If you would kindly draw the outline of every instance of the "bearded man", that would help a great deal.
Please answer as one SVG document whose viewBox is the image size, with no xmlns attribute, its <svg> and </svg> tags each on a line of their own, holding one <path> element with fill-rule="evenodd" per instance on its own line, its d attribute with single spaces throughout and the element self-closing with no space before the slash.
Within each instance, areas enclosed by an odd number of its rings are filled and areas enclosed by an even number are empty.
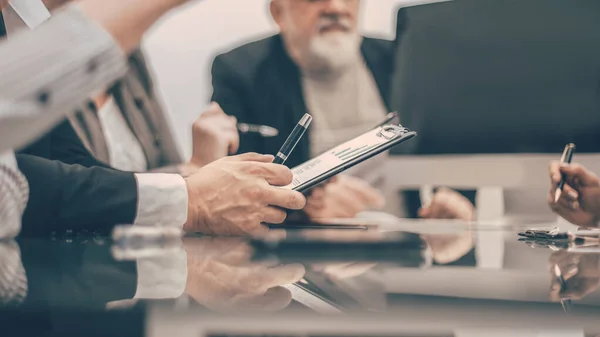
<svg viewBox="0 0 600 337">
<path fill-rule="evenodd" d="M 389 67 L 391 63 L 391 42 L 364 38 L 357 31 L 360 0 L 270 0 L 270 12 L 279 29 L 279 34 L 242 46 L 215 58 L 212 70 L 214 92 L 212 100 L 220 104 L 226 113 L 237 117 L 238 121 L 271 126 L 279 130 L 278 137 L 266 138 L 253 134 L 240 135 L 240 152 L 264 150 L 268 153 L 276 153 L 303 114 L 308 111 L 315 118 L 310 128 L 285 164 L 293 167 L 345 141 L 353 138 L 372 128 L 385 118 L 388 111 L 387 98 Z M 323 188 L 313 192 L 312 200 L 304 211 L 313 218 L 328 216 L 351 217 L 363 210 L 383 207 L 384 200 L 377 188 L 384 186 L 381 163 L 386 157 L 381 156 L 336 179 Z"/>
<path fill-rule="evenodd" d="M 278 137 L 264 138 L 257 134 L 240 134 L 240 152 L 256 151 L 275 154 L 305 112 L 310 112 L 314 118 L 310 128 L 285 164 L 293 167 L 373 128 L 383 120 L 389 111 L 389 86 L 392 70 L 392 42 L 360 36 L 358 29 L 361 0 L 270 0 L 270 12 L 279 29 L 278 34 L 242 46 L 216 57 L 212 66 L 213 101 L 219 103 L 225 112 L 236 117 L 239 122 L 271 126 L 279 130 Z M 337 177 L 321 188 L 315 189 L 307 200 L 305 212 L 310 218 L 335 217 L 353 217 L 362 211 L 380 209 L 386 201 L 395 214 L 417 216 L 418 205 L 408 207 L 407 212 L 399 212 L 404 206 L 396 194 L 389 193 L 385 199 L 381 192 L 385 184 L 384 165 L 387 153 L 363 163 Z M 424 217 L 472 218 L 472 214 L 460 214 L 447 205 L 463 204 L 465 209 L 473 210 L 470 202 L 454 191 L 448 191 L 444 198 L 433 198 L 433 204 L 418 214 Z M 439 199 L 443 205 L 434 205 Z M 448 212 L 436 211 L 451 208 Z M 408 205 L 416 204 L 406 199 Z"/>
</svg>

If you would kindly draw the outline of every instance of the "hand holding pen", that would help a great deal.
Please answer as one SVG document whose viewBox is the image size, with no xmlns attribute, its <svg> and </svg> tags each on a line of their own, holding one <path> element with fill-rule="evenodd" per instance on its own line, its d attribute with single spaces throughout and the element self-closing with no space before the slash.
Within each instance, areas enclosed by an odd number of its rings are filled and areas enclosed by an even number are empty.
<svg viewBox="0 0 600 337">
<path fill-rule="evenodd" d="M 551 188 L 548 197 L 548 203 L 553 211 L 568 221 L 581 227 L 597 227 L 600 219 L 600 181 L 596 175 L 579 164 L 566 164 L 566 157 L 563 163 L 557 162 L 552 162 L 549 169 L 551 180 Z"/>
</svg>

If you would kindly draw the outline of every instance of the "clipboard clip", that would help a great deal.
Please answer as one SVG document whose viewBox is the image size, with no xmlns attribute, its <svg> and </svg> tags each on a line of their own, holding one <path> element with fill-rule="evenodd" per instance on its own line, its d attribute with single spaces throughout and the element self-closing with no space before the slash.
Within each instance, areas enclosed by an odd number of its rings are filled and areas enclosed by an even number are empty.
<svg viewBox="0 0 600 337">
<path fill-rule="evenodd" d="M 396 125 L 389 124 L 381 127 L 380 131 L 377 134 L 378 137 L 382 137 L 388 140 L 390 140 L 402 135 L 406 132 L 406 128 Z"/>
</svg>

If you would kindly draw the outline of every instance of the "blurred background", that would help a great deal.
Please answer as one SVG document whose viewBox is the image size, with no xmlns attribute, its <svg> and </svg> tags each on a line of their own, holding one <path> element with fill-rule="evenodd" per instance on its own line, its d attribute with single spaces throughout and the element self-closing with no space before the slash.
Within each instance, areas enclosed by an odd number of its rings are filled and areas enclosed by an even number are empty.
<svg viewBox="0 0 600 337">
<path fill-rule="evenodd" d="M 199 1 L 172 13 L 157 24 L 156 28 L 149 34 L 143 46 L 155 75 L 157 90 L 161 95 L 172 121 L 172 127 L 176 130 L 175 135 L 184 154 L 189 157 L 191 149 L 191 125 L 210 98 L 211 93 L 210 78 L 210 65 L 216 55 L 248 42 L 276 33 L 276 27 L 270 16 L 268 8 L 269 0 L 220 0 L 218 1 Z M 440 1 L 392 0 L 364 0 L 362 4 L 361 23 L 362 32 L 368 36 L 394 40 L 396 15 L 398 8 L 421 3 L 431 3 Z"/>
</svg>

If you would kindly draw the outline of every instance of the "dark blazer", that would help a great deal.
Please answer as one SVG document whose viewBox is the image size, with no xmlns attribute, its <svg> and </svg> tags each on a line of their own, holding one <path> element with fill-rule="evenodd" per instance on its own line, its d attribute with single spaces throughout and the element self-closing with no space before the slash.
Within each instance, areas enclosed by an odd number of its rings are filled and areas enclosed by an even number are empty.
<svg viewBox="0 0 600 337">
<path fill-rule="evenodd" d="M 69 229 L 77 231 L 85 229 L 107 233 L 117 224 L 132 224 L 137 213 L 137 205 L 138 197 L 136 180 L 133 174 L 100 167 L 87 168 L 79 165 L 68 165 L 60 162 L 23 154 L 16 155 L 19 168 L 28 180 L 30 191 L 29 199 L 24 213 L 21 236 L 30 236 L 47 235 L 53 231 L 62 231 Z"/>
<path fill-rule="evenodd" d="M 275 35 L 270 37 L 248 44 L 216 57 L 212 67 L 213 101 L 218 102 L 226 113 L 237 117 L 240 122 L 267 125 L 278 128 L 279 136 L 265 139 L 255 135 L 241 135 L 239 153 L 252 151 L 275 155 L 298 121 L 307 110 L 303 95 L 299 69 L 287 53 L 280 35 Z M 362 53 L 368 67 L 371 71 L 385 105 L 389 109 L 388 96 L 392 55 L 392 42 L 383 40 L 364 38 L 361 48 Z M 302 139 L 286 163 L 291 168 L 309 159 L 309 138 L 307 133 Z"/>
<path fill-rule="evenodd" d="M 251 151 L 275 155 L 297 122 L 307 110 L 301 85 L 300 70 L 287 53 L 280 35 L 275 35 L 264 39 L 250 43 L 216 57 L 212 67 L 213 100 L 221 105 L 225 112 L 238 118 L 239 122 L 267 125 L 277 128 L 280 132 L 277 137 L 265 138 L 252 134 L 240 135 L 240 153 Z M 376 83 L 386 108 L 390 111 L 390 91 L 393 57 L 393 42 L 384 40 L 364 38 L 361 47 L 361 52 Z M 309 159 L 310 154 L 309 129 L 285 164 L 291 167 L 296 166 Z M 419 194 L 413 190 L 403 193 L 408 217 L 417 217 L 417 211 L 421 204 Z M 474 203 L 474 191 L 464 194 Z"/>
</svg>

